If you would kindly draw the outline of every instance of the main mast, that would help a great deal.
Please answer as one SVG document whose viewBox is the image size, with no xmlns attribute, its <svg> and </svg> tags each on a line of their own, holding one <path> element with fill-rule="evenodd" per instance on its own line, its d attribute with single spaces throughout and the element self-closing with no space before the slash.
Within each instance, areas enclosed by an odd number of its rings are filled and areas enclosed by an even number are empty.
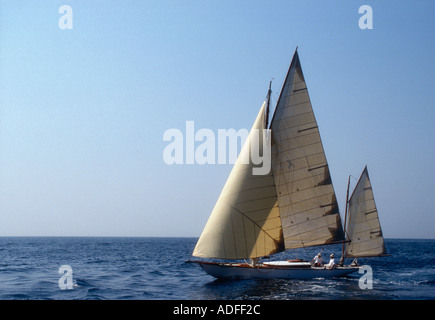
<svg viewBox="0 0 435 320">
<path fill-rule="evenodd" d="M 265 128 L 267 128 L 269 123 L 269 116 L 270 102 L 272 90 L 271 89 L 271 82 L 273 81 L 270 81 L 269 88 L 267 96 L 266 114 L 266 124 Z"/>
<path fill-rule="evenodd" d="M 344 233 L 345 239 L 346 240 L 346 228 L 347 218 L 348 208 L 349 196 L 349 192 L 350 180 L 351 176 L 349 174 L 347 189 L 346 197 L 345 212 L 344 229 Z M 340 265 L 343 265 L 344 259 L 344 253 L 345 245 L 346 241 L 345 241 L 344 241 L 342 245 L 342 255 L 340 259 Z"/>
</svg>

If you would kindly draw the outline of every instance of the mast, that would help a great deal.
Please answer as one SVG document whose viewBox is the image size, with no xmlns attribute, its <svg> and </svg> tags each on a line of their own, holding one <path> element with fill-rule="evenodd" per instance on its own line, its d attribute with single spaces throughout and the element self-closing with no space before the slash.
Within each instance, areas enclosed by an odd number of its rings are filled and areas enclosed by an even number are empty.
<svg viewBox="0 0 435 320">
<path fill-rule="evenodd" d="M 269 116 L 270 102 L 272 90 L 271 89 L 271 82 L 273 81 L 270 81 L 269 88 L 267 96 L 266 114 L 266 124 L 265 128 L 267 128 L 269 123 Z"/>
<path fill-rule="evenodd" d="M 347 219 L 348 207 L 349 191 L 350 181 L 351 175 L 349 175 L 347 189 L 346 197 L 345 210 L 344 230 L 345 239 L 346 239 L 346 227 Z M 346 241 L 344 241 L 342 245 L 342 255 L 340 261 L 340 265 L 343 265 L 344 258 L 345 242 Z"/>
</svg>

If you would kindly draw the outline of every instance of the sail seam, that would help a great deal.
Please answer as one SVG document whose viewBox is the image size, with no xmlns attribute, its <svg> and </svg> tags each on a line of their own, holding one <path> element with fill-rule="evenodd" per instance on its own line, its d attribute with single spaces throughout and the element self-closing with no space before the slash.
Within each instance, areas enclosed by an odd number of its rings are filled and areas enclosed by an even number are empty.
<svg viewBox="0 0 435 320">
<path fill-rule="evenodd" d="M 321 181 L 325 179 L 321 179 L 326 175 L 323 173 L 313 174 L 309 176 L 305 175 L 304 175 L 307 171 L 307 167 L 303 167 L 305 168 L 288 171 L 283 171 L 282 174 L 288 174 L 286 175 L 294 174 L 294 175 L 298 174 L 302 176 L 298 179 L 293 180 L 292 182 L 294 186 L 300 185 L 299 190 L 300 191 L 301 191 L 309 189 L 317 185 L 311 184 L 305 188 L 302 187 L 304 183 L 309 183 L 315 181 Z M 282 186 L 282 184 L 277 184 L 277 186 Z"/>
<path fill-rule="evenodd" d="M 310 103 L 310 102 L 307 98 L 307 100 L 300 102 L 296 102 L 292 101 L 285 107 L 290 108 L 295 108 L 301 105 L 308 103 Z M 286 117 L 282 118 L 276 121 L 281 121 L 283 119 L 288 118 Z M 305 112 L 301 113 L 303 114 L 307 113 Z"/>
<path fill-rule="evenodd" d="M 302 225 L 306 223 L 311 222 L 317 219 L 324 218 L 323 214 L 322 216 L 316 217 L 311 218 L 308 220 L 297 222 L 292 222 L 292 225 L 285 226 L 287 227 L 285 228 L 289 228 Z M 310 231 L 313 230 L 317 230 L 322 228 L 325 226 L 321 226 L 323 227 L 320 227 L 309 229 Z M 330 226 L 334 225 L 335 227 L 335 223 L 333 222 L 330 223 L 325 225 L 326 226 Z M 290 215 L 289 217 L 286 218 L 290 218 Z M 293 216 L 294 218 L 294 215 Z"/>
<path fill-rule="evenodd" d="M 318 126 L 315 126 L 311 127 L 303 129 L 299 129 L 298 132 L 299 133 L 307 131 L 314 129 L 318 129 Z"/>
<path fill-rule="evenodd" d="M 304 199 L 297 201 L 292 201 L 287 205 L 283 205 L 286 206 L 298 204 L 315 199 L 322 198 L 328 196 L 332 194 L 334 195 L 336 194 L 331 191 L 327 191 L 327 192 L 321 195 L 316 196 Z M 283 193 L 285 194 L 280 194 L 281 197 L 286 196 L 294 195 L 296 193 Z M 313 208 L 318 208 L 320 205 L 321 201 L 317 201 L 319 202 L 312 207 Z M 308 209 L 304 211 L 300 211 L 300 213 L 302 213 L 308 210 L 310 209 Z M 328 184 L 327 186 L 329 186 Z M 325 187 L 324 185 L 323 187 Z"/>
<path fill-rule="evenodd" d="M 282 151 L 277 152 L 275 153 L 279 155 L 287 153 L 290 151 L 296 150 L 298 149 L 302 151 L 303 150 L 313 146 L 318 145 L 320 148 L 320 141 L 317 141 L 309 144 L 299 145 L 294 147 L 290 147 Z M 304 154 L 304 156 L 296 158 L 290 158 L 291 160 L 304 159 L 310 156 L 318 154 L 323 154 L 323 152 L 314 152 L 316 153 Z M 299 139 L 293 139 L 295 140 L 294 143 L 301 143 L 297 140 Z M 290 139 L 286 141 L 281 141 L 285 143 L 290 141 L 292 139 Z"/>
<path fill-rule="evenodd" d="M 309 168 L 305 166 L 303 167 L 297 168 L 292 170 L 282 171 L 280 172 L 283 174 L 297 174 L 295 173 L 302 175 L 307 173 L 307 168 Z M 297 182 L 305 180 L 315 180 L 316 177 L 320 177 L 324 176 L 324 173 L 319 173 L 317 174 L 312 174 L 308 176 L 306 175 L 298 179 L 294 180 L 293 181 L 293 182 Z"/>
<path fill-rule="evenodd" d="M 270 199 L 275 199 L 276 202 L 276 196 L 272 196 L 274 197 L 257 197 L 254 199 L 249 199 L 244 201 L 240 201 L 239 200 L 238 205 L 244 204 L 250 202 L 263 200 Z M 271 207 L 267 206 L 263 208 L 259 208 L 258 211 L 261 210 L 267 209 L 267 208 L 271 209 L 269 208 Z M 255 211 L 254 209 L 253 211 Z M 251 212 L 250 210 L 249 212 Z"/>
<path fill-rule="evenodd" d="M 299 89 L 295 89 L 291 92 L 295 93 L 298 93 L 303 91 L 307 91 L 307 87 Z"/>
<path fill-rule="evenodd" d="M 291 160 L 293 161 L 297 160 L 304 159 L 310 156 L 319 155 L 319 154 L 322 155 L 325 153 L 323 152 L 317 152 L 309 155 L 305 155 L 301 157 L 293 158 L 287 160 Z M 302 147 L 297 147 L 293 148 L 285 150 L 285 151 L 289 151 L 295 149 L 299 149 Z M 282 151 L 279 152 L 275 152 L 275 154 L 280 155 L 286 153 Z M 282 159 L 278 159 L 279 163 L 283 163 L 287 161 L 279 161 Z M 314 143 L 310 145 L 318 144 L 319 143 Z M 282 158 L 282 156 L 279 157 Z"/>
<path fill-rule="evenodd" d="M 376 208 L 375 210 L 367 211 L 369 212 L 364 212 L 365 216 L 366 215 L 377 212 Z"/>
<path fill-rule="evenodd" d="M 256 222 L 233 206 L 227 203 L 227 205 L 233 209 L 243 217 L 249 220 L 250 221 L 262 231 L 272 240 L 276 243 L 275 239 L 265 230 L 260 226 Z M 233 237 L 234 235 L 234 229 L 233 231 Z M 245 239 L 246 241 L 246 236 Z M 245 231 L 245 228 L 244 229 Z"/>
<path fill-rule="evenodd" d="M 284 116 L 282 118 L 281 117 L 279 121 L 286 121 L 286 120 L 291 118 L 296 117 L 304 116 L 312 114 L 312 111 L 310 110 L 308 111 L 294 114 L 290 113 L 290 115 Z M 296 104 L 290 105 L 286 108 L 295 108 L 299 106 L 307 103 L 308 101 L 304 102 L 298 103 Z"/>
</svg>

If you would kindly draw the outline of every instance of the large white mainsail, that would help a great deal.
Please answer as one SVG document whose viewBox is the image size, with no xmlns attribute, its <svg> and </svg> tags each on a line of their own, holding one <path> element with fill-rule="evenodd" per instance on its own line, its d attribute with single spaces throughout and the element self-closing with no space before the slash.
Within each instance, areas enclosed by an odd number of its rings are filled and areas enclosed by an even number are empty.
<svg viewBox="0 0 435 320">
<path fill-rule="evenodd" d="M 285 246 L 288 249 L 320 245 L 345 240 L 335 194 L 317 123 L 312 108 L 298 54 L 296 50 L 284 83 L 271 124 L 272 134 L 272 169 L 275 182 L 284 238 Z"/>
<path fill-rule="evenodd" d="M 260 257 L 284 250 L 282 239 L 281 223 L 277 203 L 276 191 L 272 171 L 265 175 L 254 175 L 252 170 L 255 166 L 250 157 L 251 149 L 258 149 L 263 153 L 263 130 L 266 130 L 265 115 L 265 104 L 263 104 L 254 124 L 225 185 L 194 250 L 193 255 L 199 257 L 229 259 L 243 259 Z M 259 139 L 252 139 L 255 134 L 260 135 Z M 252 146 L 251 143 L 259 143 L 259 146 Z M 242 161 L 242 159 L 249 159 L 249 163 Z"/>
<path fill-rule="evenodd" d="M 385 255 L 386 251 L 376 205 L 374 199 L 373 192 L 366 165 L 354 190 L 349 200 L 349 209 L 346 227 L 346 239 L 350 241 L 345 246 L 345 257 L 369 257 Z"/>
</svg>

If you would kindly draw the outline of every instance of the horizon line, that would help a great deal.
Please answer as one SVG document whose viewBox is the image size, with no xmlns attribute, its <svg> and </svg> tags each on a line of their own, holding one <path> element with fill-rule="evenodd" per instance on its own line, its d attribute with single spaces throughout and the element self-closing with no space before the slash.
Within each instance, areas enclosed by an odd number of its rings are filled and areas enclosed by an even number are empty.
<svg viewBox="0 0 435 320">
<path fill-rule="evenodd" d="M 39 238 L 37 237 L 44 238 L 42 237 L 49 238 L 199 238 L 199 236 L 139 236 L 135 235 L 131 236 L 123 235 L 0 235 L 0 238 Z M 423 237 L 419 238 L 409 237 L 384 237 L 384 239 L 389 240 L 435 240 L 435 237 Z"/>
</svg>

